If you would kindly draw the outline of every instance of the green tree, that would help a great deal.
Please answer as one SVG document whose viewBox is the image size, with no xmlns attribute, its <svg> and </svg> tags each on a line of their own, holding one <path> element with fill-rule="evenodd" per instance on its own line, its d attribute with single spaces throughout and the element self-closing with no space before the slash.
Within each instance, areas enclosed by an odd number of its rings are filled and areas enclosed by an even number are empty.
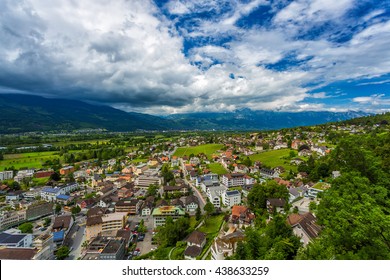
<svg viewBox="0 0 390 280">
<path fill-rule="evenodd" d="M 255 184 L 253 188 L 248 195 L 248 203 L 253 210 L 263 212 L 266 208 L 266 202 L 268 198 L 282 198 L 287 201 L 289 196 L 289 192 L 285 186 L 277 184 L 274 180 L 268 181 L 264 184 Z"/>
<path fill-rule="evenodd" d="M 61 176 L 60 176 L 59 172 L 54 172 L 54 173 L 50 175 L 50 180 L 59 181 L 61 180 Z"/>
<path fill-rule="evenodd" d="M 200 207 L 197 207 L 196 212 L 196 216 L 195 216 L 197 221 L 199 221 L 202 217 L 201 211 Z"/>
<path fill-rule="evenodd" d="M 69 248 L 66 246 L 62 246 L 57 250 L 56 255 L 56 256 L 58 260 L 63 260 L 69 256 L 70 252 Z"/>
<path fill-rule="evenodd" d="M 62 206 L 60 204 L 56 204 L 55 207 L 55 214 L 57 214 L 61 212 Z"/>
<path fill-rule="evenodd" d="M 33 224 L 28 222 L 26 223 L 24 223 L 19 226 L 18 229 L 21 230 L 22 233 L 33 233 Z"/>
<path fill-rule="evenodd" d="M 245 158 L 247 159 L 244 159 L 242 163 L 246 166 L 248 167 L 252 166 L 252 160 L 248 157 Z"/>
<path fill-rule="evenodd" d="M 209 201 L 205 204 L 205 205 L 203 209 L 206 213 L 207 217 L 208 217 L 215 212 L 215 208 L 213 204 Z"/>
<path fill-rule="evenodd" d="M 77 204 L 76 206 L 71 208 L 71 211 L 72 215 L 76 215 L 76 214 L 80 213 L 81 209 Z"/>
<path fill-rule="evenodd" d="M 51 219 L 49 218 L 45 218 L 44 221 L 43 225 L 44 227 L 48 227 L 51 223 Z"/>
</svg>

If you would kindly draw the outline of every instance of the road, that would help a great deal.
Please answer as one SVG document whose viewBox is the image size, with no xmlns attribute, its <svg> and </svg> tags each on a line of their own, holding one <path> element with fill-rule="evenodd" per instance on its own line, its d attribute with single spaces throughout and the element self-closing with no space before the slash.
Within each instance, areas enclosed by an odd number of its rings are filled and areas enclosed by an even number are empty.
<svg viewBox="0 0 390 280">
<path fill-rule="evenodd" d="M 82 216 L 81 217 L 77 217 L 75 222 L 71 230 L 68 235 L 69 236 L 67 245 L 69 248 L 73 248 L 69 255 L 70 256 L 66 259 L 70 259 L 73 260 L 79 258 L 81 255 L 82 245 L 85 240 L 85 218 L 86 217 Z"/>
<path fill-rule="evenodd" d="M 191 182 L 186 179 L 185 178 L 185 182 L 189 185 L 190 185 L 193 191 L 195 196 L 198 198 L 202 213 L 203 213 L 203 209 L 206 203 L 206 199 L 203 197 L 201 191 L 198 190 L 192 183 L 193 182 Z"/>
</svg>

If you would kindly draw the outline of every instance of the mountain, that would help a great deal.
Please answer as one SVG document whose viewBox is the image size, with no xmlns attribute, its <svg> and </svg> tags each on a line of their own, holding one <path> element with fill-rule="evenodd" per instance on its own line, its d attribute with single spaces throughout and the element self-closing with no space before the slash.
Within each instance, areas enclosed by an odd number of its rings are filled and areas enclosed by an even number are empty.
<svg viewBox="0 0 390 280">
<path fill-rule="evenodd" d="M 103 128 L 112 131 L 133 131 L 138 129 L 153 130 L 161 130 L 175 128 L 175 122 L 168 120 L 158 117 L 145 114 L 133 113 L 129 113 L 107 106 L 102 106 L 92 105 L 81 101 L 61 99 L 51 99 L 30 95 L 8 94 L 0 94 L 0 133 L 14 133 L 34 131 L 47 131 L 72 130 L 90 128 Z"/>
<path fill-rule="evenodd" d="M 180 114 L 169 115 L 165 118 L 175 121 L 184 127 L 190 127 L 203 130 L 205 129 L 232 130 L 250 130 L 257 129 L 268 130 L 300 126 L 305 126 L 321 124 L 329 122 L 334 122 L 341 121 L 368 115 L 368 113 L 351 111 L 345 112 L 329 112 L 325 111 L 321 112 L 314 112 L 310 111 L 306 112 L 289 112 L 267 111 L 253 111 L 249 109 L 241 109 L 233 112 L 217 113 L 202 113 Z"/>
<path fill-rule="evenodd" d="M 91 128 L 101 128 L 112 131 L 157 130 L 184 129 L 191 130 L 267 130 L 299 126 L 304 126 L 341 121 L 368 115 L 362 112 L 295 112 L 255 111 L 247 109 L 241 109 L 233 112 L 177 114 L 161 117 L 137 113 L 129 113 L 107 106 L 92 105 L 81 101 L 61 99 L 52 99 L 30 95 L 8 94 L 0 94 L 0 133 L 14 133 L 34 131 L 48 131 L 71 130 Z"/>
</svg>

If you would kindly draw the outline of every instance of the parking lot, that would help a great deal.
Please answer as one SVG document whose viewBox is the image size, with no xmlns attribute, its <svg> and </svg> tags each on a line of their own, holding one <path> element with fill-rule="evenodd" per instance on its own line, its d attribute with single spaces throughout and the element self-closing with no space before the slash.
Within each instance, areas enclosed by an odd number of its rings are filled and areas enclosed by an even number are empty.
<svg viewBox="0 0 390 280">
<path fill-rule="evenodd" d="M 138 224 L 142 219 L 144 220 L 144 224 L 147 228 L 147 232 L 145 233 L 145 237 L 143 241 L 137 241 L 136 245 L 137 246 L 135 247 L 140 249 L 140 255 L 142 255 L 150 252 L 152 248 L 156 247 L 156 245 L 152 245 L 151 243 L 153 227 L 153 219 L 150 217 L 143 217 L 138 215 L 136 216 L 131 216 L 128 220 L 130 227 L 131 230 L 134 230 L 137 223 Z"/>
</svg>

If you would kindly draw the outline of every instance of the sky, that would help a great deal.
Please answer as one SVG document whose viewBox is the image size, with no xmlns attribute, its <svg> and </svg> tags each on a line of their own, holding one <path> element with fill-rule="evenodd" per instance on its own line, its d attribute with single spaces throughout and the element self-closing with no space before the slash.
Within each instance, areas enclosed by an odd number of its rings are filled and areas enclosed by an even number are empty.
<svg viewBox="0 0 390 280">
<path fill-rule="evenodd" d="M 0 93 L 26 93 L 48 97 L 67 98 L 108 105 L 123 110 L 160 115 L 208 111 L 225 112 L 239 109 L 291 111 L 340 111 L 353 110 L 379 113 L 390 110 L 390 0 L 284 0 L 278 1 L 256 0 L 172 0 L 168 1 L 130 0 L 0 0 Z"/>
</svg>

